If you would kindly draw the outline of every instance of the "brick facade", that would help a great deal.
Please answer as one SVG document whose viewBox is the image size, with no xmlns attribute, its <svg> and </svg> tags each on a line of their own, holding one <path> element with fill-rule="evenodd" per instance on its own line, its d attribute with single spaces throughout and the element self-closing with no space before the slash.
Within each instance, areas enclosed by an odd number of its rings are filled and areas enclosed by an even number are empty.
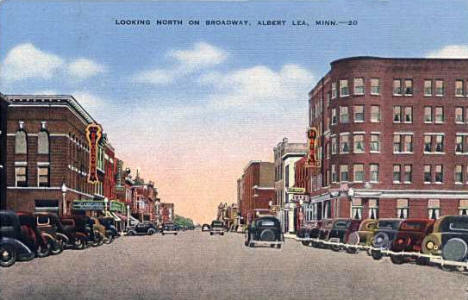
<svg viewBox="0 0 468 300">
<path fill-rule="evenodd" d="M 7 130 L 8 106 L 9 102 L 4 97 L 1 93 L 0 96 L 0 209 L 5 209 L 6 207 L 6 162 L 7 156 L 6 152 Z"/>
</svg>

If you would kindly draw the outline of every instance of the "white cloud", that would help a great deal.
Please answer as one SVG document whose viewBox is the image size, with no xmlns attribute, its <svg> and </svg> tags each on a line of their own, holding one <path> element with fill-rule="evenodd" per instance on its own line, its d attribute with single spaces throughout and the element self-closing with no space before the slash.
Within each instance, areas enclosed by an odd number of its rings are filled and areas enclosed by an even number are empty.
<svg viewBox="0 0 468 300">
<path fill-rule="evenodd" d="M 94 118 L 99 119 L 99 116 L 96 116 L 101 110 L 106 104 L 109 101 L 107 101 L 99 96 L 98 96 L 87 91 L 76 91 L 70 94 L 79 102 L 79 104 L 84 107 L 83 108 L 91 114 Z"/>
<path fill-rule="evenodd" d="M 167 68 L 157 68 L 150 70 L 143 71 L 134 75 L 133 80 L 134 82 L 145 83 L 156 85 L 167 85 L 196 72 L 222 63 L 227 58 L 227 54 L 224 50 L 204 42 L 195 43 L 191 49 L 179 50 L 171 50 L 167 52 L 167 57 L 174 60 L 174 64 Z"/>
<path fill-rule="evenodd" d="M 449 45 L 440 49 L 430 52 L 426 55 L 429 58 L 468 58 L 468 45 Z"/>
<path fill-rule="evenodd" d="M 1 77 L 7 81 L 15 81 L 30 78 L 51 79 L 64 64 L 64 60 L 58 56 L 50 53 L 45 52 L 37 48 L 32 43 L 24 43 L 16 46 L 9 51 L 1 66 Z"/>
<path fill-rule="evenodd" d="M 85 79 L 106 71 L 105 67 L 89 59 L 84 58 L 80 58 L 68 63 L 67 70 L 70 75 L 78 79 Z"/>
</svg>

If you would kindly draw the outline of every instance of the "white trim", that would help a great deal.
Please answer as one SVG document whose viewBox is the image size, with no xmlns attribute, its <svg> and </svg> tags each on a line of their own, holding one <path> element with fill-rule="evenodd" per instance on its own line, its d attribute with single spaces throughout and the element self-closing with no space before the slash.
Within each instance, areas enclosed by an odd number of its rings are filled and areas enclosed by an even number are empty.
<svg viewBox="0 0 468 300">
<path fill-rule="evenodd" d="M 25 161 L 17 161 L 13 164 L 16 166 L 26 166 L 29 164 Z"/>
<path fill-rule="evenodd" d="M 392 134 L 397 135 L 414 135 L 414 132 L 395 132 Z"/>
<path fill-rule="evenodd" d="M 468 132 L 464 132 L 460 133 L 458 132 L 454 134 L 457 136 L 468 136 Z"/>
<path fill-rule="evenodd" d="M 40 166 L 50 166 L 50 162 L 37 162 L 37 165 Z"/>
<path fill-rule="evenodd" d="M 339 134 L 340 136 L 344 135 L 348 135 L 351 133 L 349 132 L 340 132 Z"/>
<path fill-rule="evenodd" d="M 354 130 L 353 135 L 362 134 L 366 134 L 366 132 L 364 131 L 355 131 Z"/>
<path fill-rule="evenodd" d="M 8 186 L 7 189 L 17 189 L 15 190 L 21 189 L 32 190 L 36 189 L 43 190 L 61 190 L 61 187 L 40 187 L 36 186 L 32 187 L 22 187 L 12 186 Z"/>
<path fill-rule="evenodd" d="M 442 133 L 428 132 L 427 133 L 423 133 L 424 137 L 426 135 L 430 135 L 434 136 L 435 134 L 435 136 L 440 135 L 445 135 L 445 133 L 441 132 Z"/>
<path fill-rule="evenodd" d="M 370 134 L 380 135 L 381 134 L 380 130 L 379 132 L 373 131 L 371 131 Z"/>
<path fill-rule="evenodd" d="M 52 107 L 64 107 L 66 108 L 76 116 L 83 124 L 87 125 L 91 123 L 86 120 L 78 114 L 73 110 L 71 108 L 69 105 L 57 104 L 56 103 L 52 104 L 35 104 L 38 102 L 33 102 L 33 104 L 16 104 L 15 102 L 11 102 L 13 103 L 10 103 L 9 107 L 24 107 L 28 108 L 35 107 L 49 108 Z M 12 95 L 11 98 L 16 98 L 15 96 L 16 95 Z M 20 97 L 16 97 L 18 98 L 22 98 Z M 46 97 L 43 98 L 46 99 Z"/>
</svg>

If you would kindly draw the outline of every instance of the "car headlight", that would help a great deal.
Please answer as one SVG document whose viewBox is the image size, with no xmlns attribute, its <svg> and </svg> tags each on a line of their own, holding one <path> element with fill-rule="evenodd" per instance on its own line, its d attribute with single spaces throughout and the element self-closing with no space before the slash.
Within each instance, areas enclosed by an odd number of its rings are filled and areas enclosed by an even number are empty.
<svg viewBox="0 0 468 300">
<path fill-rule="evenodd" d="M 426 248 L 429 250 L 435 249 L 435 245 L 434 242 L 430 241 L 426 243 Z"/>
</svg>

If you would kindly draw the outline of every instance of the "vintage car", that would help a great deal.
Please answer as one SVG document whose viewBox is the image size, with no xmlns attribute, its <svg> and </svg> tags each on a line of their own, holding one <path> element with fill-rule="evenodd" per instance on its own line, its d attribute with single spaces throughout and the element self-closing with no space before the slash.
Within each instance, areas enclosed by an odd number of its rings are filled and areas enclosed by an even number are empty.
<svg viewBox="0 0 468 300">
<path fill-rule="evenodd" d="M 438 256 L 442 256 L 444 260 L 460 262 L 467 261 L 468 259 L 468 216 L 444 216 L 437 220 L 434 225 L 433 232 L 425 237 L 422 244 L 422 252 L 425 254 L 429 254 Z M 446 265 L 442 267 L 447 270 L 452 270 L 458 268 Z"/>
<path fill-rule="evenodd" d="M 220 235 L 224 235 L 224 232 L 225 230 L 223 222 L 215 220 L 213 221 L 212 222 L 210 228 L 210 235 L 218 234 Z"/>
<path fill-rule="evenodd" d="M 304 246 L 309 246 L 311 242 L 308 240 L 306 240 L 311 238 L 312 231 L 317 228 L 318 225 L 317 225 L 319 221 L 307 221 L 300 227 L 296 234 L 297 237 L 301 239 L 307 239 L 301 241 Z"/>
<path fill-rule="evenodd" d="M 54 236 L 57 241 L 61 242 L 64 248 L 84 249 L 86 244 L 87 238 L 85 234 L 77 232 L 75 230 L 74 224 L 75 224 L 73 219 L 66 219 L 64 224 L 55 213 L 45 212 L 33 213 L 36 218 L 37 224 L 41 231 L 48 233 Z"/>
<path fill-rule="evenodd" d="M 206 231 L 210 231 L 210 225 L 208 224 L 203 224 L 202 226 L 202 230 L 203 232 Z"/>
<path fill-rule="evenodd" d="M 59 219 L 59 222 L 57 225 L 61 224 L 63 225 L 63 229 L 58 228 L 67 236 L 69 240 L 69 244 L 75 249 L 81 250 L 87 248 L 89 244 L 89 239 L 84 223 L 79 221 L 77 223 L 76 219 L 70 216 L 64 216 Z"/>
<path fill-rule="evenodd" d="M 97 217 L 90 217 L 90 218 L 93 222 L 93 229 L 98 232 L 99 232 L 99 234 L 102 239 L 102 243 L 111 244 L 114 238 L 112 232 L 107 230 L 106 228 L 100 221 Z"/>
<path fill-rule="evenodd" d="M 17 212 L 21 228 L 24 233 L 29 236 L 34 240 L 33 251 L 35 251 L 38 257 L 45 257 L 51 254 L 50 250 L 56 242 L 51 235 L 42 232 L 37 226 L 36 219 L 32 213 L 26 212 Z"/>
<path fill-rule="evenodd" d="M 60 232 L 56 223 L 58 221 L 58 217 L 55 214 L 54 221 L 51 221 L 51 217 L 52 213 L 43 212 L 41 213 L 35 213 L 33 214 L 36 219 L 37 226 L 42 233 L 50 236 L 48 240 L 53 240 L 50 251 L 51 251 L 51 254 L 57 254 L 61 253 L 64 249 L 69 239 L 66 235 Z"/>
<path fill-rule="evenodd" d="M 139 223 L 135 226 L 127 229 L 126 235 L 130 236 L 139 235 L 152 235 L 156 233 L 157 233 L 157 229 L 155 225 L 153 223 L 149 222 L 142 222 L 144 223 Z"/>
<path fill-rule="evenodd" d="M 246 235 L 245 246 L 253 247 L 256 245 L 269 245 L 273 248 L 274 247 L 281 248 L 281 246 L 284 242 L 284 238 L 279 221 L 276 217 L 270 216 L 255 219 L 250 225 L 247 230 Z"/>
<path fill-rule="evenodd" d="M 19 218 L 15 212 L 2 210 L 0 213 L 0 267 L 8 267 L 12 265 L 17 261 L 25 261 L 33 259 L 35 257 L 37 244 L 36 242 L 37 238 L 35 235 L 34 231 L 28 232 L 25 228 L 21 228 Z"/>
<path fill-rule="evenodd" d="M 330 233 L 333 227 L 334 220 L 332 219 L 323 219 L 321 223 L 320 227 L 318 230 L 316 238 L 322 241 L 327 241 Z M 311 241 L 311 245 L 314 247 L 326 247 L 328 246 L 324 246 L 321 242 L 314 241 Z"/>
<path fill-rule="evenodd" d="M 346 241 L 346 244 L 353 245 L 366 246 L 370 246 L 375 232 L 378 224 L 378 220 L 374 219 L 366 219 L 361 221 L 358 230 L 350 233 Z M 349 253 L 356 253 L 358 248 L 354 247 L 347 247 L 346 250 Z"/>
<path fill-rule="evenodd" d="M 328 241 L 336 243 L 341 243 L 343 244 L 347 242 L 350 233 L 354 232 L 358 230 L 361 222 L 361 220 L 351 219 L 335 219 L 331 230 L 329 234 Z M 330 249 L 334 251 L 338 251 L 345 248 L 339 245 L 330 245 Z"/>
<path fill-rule="evenodd" d="M 390 250 L 394 252 L 412 252 L 419 253 L 422 249 L 422 244 L 425 237 L 433 231 L 434 220 L 430 219 L 406 219 L 401 223 L 396 237 L 390 247 Z M 411 259 L 411 255 L 390 255 L 391 261 L 396 264 L 402 264 L 407 260 Z M 430 261 L 424 257 L 420 257 L 416 259 L 416 264 L 426 264 Z"/>
<path fill-rule="evenodd" d="M 107 232 L 112 235 L 113 240 L 114 239 L 120 237 L 120 235 L 117 229 L 114 224 L 114 219 L 111 217 L 102 217 L 100 218 L 99 219 L 100 223 L 106 228 L 106 232 Z"/>
<path fill-rule="evenodd" d="M 371 256 L 376 260 L 382 259 L 383 255 L 382 250 L 389 250 L 392 244 L 396 238 L 401 223 L 404 219 L 379 219 L 377 227 L 371 244 L 373 248 L 370 252 Z"/>
<path fill-rule="evenodd" d="M 91 245 L 91 246 L 95 247 L 99 246 L 103 244 L 103 238 L 101 234 L 96 230 L 94 228 L 94 221 L 88 216 L 72 216 L 77 233 L 78 232 L 80 232 L 85 234 L 87 239 L 87 245 Z"/>
<path fill-rule="evenodd" d="M 175 224 L 174 223 L 170 223 L 168 222 L 163 224 L 161 234 L 163 235 L 168 234 L 172 234 L 177 235 L 177 229 Z"/>
</svg>

